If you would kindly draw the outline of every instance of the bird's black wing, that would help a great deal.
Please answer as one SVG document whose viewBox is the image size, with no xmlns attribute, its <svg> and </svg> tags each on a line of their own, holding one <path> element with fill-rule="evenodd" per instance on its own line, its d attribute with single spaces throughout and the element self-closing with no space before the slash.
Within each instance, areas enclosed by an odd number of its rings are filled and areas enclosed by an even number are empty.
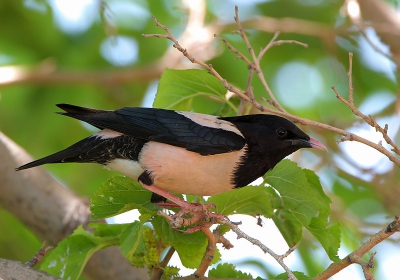
<svg viewBox="0 0 400 280">
<path fill-rule="evenodd" d="M 102 129 L 110 129 L 140 139 L 164 143 L 184 148 L 190 151 L 196 152 L 202 155 L 206 155 L 219 154 L 239 150 L 243 148 L 245 144 L 244 138 L 236 132 L 215 127 L 206 126 L 202 125 L 200 121 L 196 122 L 189 117 L 172 110 L 168 110 L 152 108 L 127 107 L 114 111 L 106 111 L 90 109 L 66 104 L 59 104 L 58 107 L 66 111 L 63 115 L 69 116 L 83 121 Z M 219 122 L 216 116 L 214 121 Z"/>
</svg>

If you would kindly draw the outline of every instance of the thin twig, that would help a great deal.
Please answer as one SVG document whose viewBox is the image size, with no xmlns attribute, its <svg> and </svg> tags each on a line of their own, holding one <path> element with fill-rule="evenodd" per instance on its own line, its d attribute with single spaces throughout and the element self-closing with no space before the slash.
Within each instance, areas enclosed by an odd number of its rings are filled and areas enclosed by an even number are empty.
<svg viewBox="0 0 400 280">
<path fill-rule="evenodd" d="M 312 279 L 315 280 L 323 280 L 328 279 L 351 264 L 355 263 L 354 260 L 358 260 L 365 254 L 375 246 L 381 242 L 385 240 L 395 233 L 400 231 L 400 216 L 397 215 L 394 221 L 374 235 L 366 242 L 360 247 L 356 250 L 344 258 L 343 258 L 341 262 L 333 263 L 324 271 Z"/>
<path fill-rule="evenodd" d="M 371 271 L 372 268 L 374 268 L 374 258 L 376 254 L 376 252 L 373 252 L 368 262 L 364 263 L 366 264 L 362 266 L 362 271 L 363 269 L 364 276 L 366 280 L 375 280 L 375 279 Z"/>
<path fill-rule="evenodd" d="M 234 247 L 234 245 L 220 233 L 219 229 L 220 225 L 213 231 L 213 233 L 215 238 L 215 242 L 217 243 L 221 243 L 225 249 L 230 249 Z"/>
<path fill-rule="evenodd" d="M 171 246 L 164 257 L 162 261 L 160 262 L 159 267 L 154 269 L 152 274 L 150 280 L 160 280 L 163 273 L 163 268 L 165 268 L 168 264 L 170 260 L 175 252 L 175 248 L 172 246 Z"/>
<path fill-rule="evenodd" d="M 381 145 L 372 142 L 368 140 L 340 129 L 320 123 L 297 117 L 290 114 L 285 111 L 273 95 L 268 85 L 260 68 L 260 60 L 269 48 L 278 42 L 280 44 L 290 42 L 298 44 L 303 44 L 296 41 L 275 41 L 279 34 L 277 31 L 274 36 L 267 46 L 262 50 L 257 58 L 255 58 L 254 52 L 240 23 L 238 15 L 238 8 L 235 6 L 235 20 L 239 28 L 239 31 L 249 50 L 253 57 L 255 68 L 256 66 L 256 71 L 259 78 L 263 84 L 271 99 L 267 101 L 272 105 L 276 107 L 279 111 L 269 109 L 268 112 L 283 116 L 293 121 L 303 124 L 318 127 L 335 132 L 344 136 L 341 141 L 350 140 L 359 142 L 369 146 L 377 150 L 385 155 L 394 163 L 400 167 L 400 159 L 386 149 Z M 369 124 L 374 127 L 377 131 L 381 132 L 386 142 L 393 147 L 393 151 L 398 154 L 400 154 L 400 149 L 390 138 L 387 133 L 387 125 L 383 128 L 377 124 L 375 120 L 370 116 L 365 116 L 354 107 L 353 94 L 354 90 L 352 77 L 353 65 L 353 54 L 349 52 L 349 70 L 347 75 L 349 80 L 349 101 L 343 103 L 349 106 L 356 115 L 361 117 Z M 342 98 L 340 99 L 336 90 L 334 90 L 340 100 L 345 100 Z M 307 44 L 302 46 L 307 47 Z"/>
<path fill-rule="evenodd" d="M 274 35 L 270 41 L 267 45 L 267 46 L 262 49 L 259 54 L 257 58 L 255 59 L 259 61 L 260 61 L 265 54 L 273 45 L 272 45 L 275 40 L 277 39 L 280 34 L 280 33 L 278 30 Z"/>
<path fill-rule="evenodd" d="M 210 71 L 212 75 L 219 79 L 227 90 L 233 92 L 241 98 L 253 104 L 255 107 L 261 111 L 266 111 L 266 108 L 254 100 L 253 99 L 253 103 L 248 96 L 230 84 L 213 68 L 211 64 L 206 64 L 203 62 L 198 60 L 188 53 L 186 49 L 184 49 L 174 37 L 168 27 L 164 26 L 158 22 L 154 16 L 153 19 L 157 26 L 165 30 L 168 35 L 158 34 L 144 34 L 141 36 L 148 38 L 152 37 L 161 38 L 165 38 L 172 41 L 174 43 L 173 46 L 175 48 L 179 51 L 192 63 L 197 64 Z"/>
<path fill-rule="evenodd" d="M 352 73 L 353 57 L 353 53 L 351 52 L 349 52 L 349 69 L 347 73 L 348 80 L 349 96 L 348 100 L 350 104 L 352 104 L 354 107 L 354 100 L 353 95 L 354 89 L 352 79 Z"/>
<path fill-rule="evenodd" d="M 153 16 L 153 19 L 157 26 L 165 30 L 168 35 L 156 34 L 152 34 L 142 35 L 145 37 L 150 37 L 165 38 L 173 42 L 173 47 L 179 51 L 190 61 L 203 67 L 209 71 L 224 85 L 226 89 L 234 93 L 243 100 L 249 102 L 255 107 L 261 111 L 271 113 L 285 117 L 295 122 L 303 124 L 317 127 L 337 133 L 344 136 L 342 140 L 356 141 L 367 145 L 377 150 L 388 157 L 391 161 L 400 167 L 400 160 L 393 154 L 381 145 L 372 142 L 359 136 L 349 133 L 344 130 L 318 122 L 313 121 L 293 115 L 284 110 L 275 97 L 269 87 L 261 70 L 260 61 L 267 50 L 273 46 L 288 43 L 302 44 L 296 41 L 275 41 L 279 34 L 277 32 L 267 46 L 261 50 L 259 56 L 256 56 L 242 27 L 238 15 L 238 8 L 235 6 L 235 20 L 239 29 L 239 33 L 245 42 L 254 63 L 238 51 L 225 40 L 216 35 L 215 37 L 223 41 L 223 43 L 241 59 L 247 63 L 250 70 L 250 75 L 253 75 L 251 71 L 256 71 L 259 78 L 263 84 L 270 98 L 269 103 L 276 107 L 277 110 L 265 107 L 258 103 L 249 92 L 250 87 L 246 86 L 246 91 L 242 92 L 231 85 L 210 65 L 196 59 L 185 49 L 179 44 L 167 27 L 162 25 Z M 290 249 L 286 254 L 281 256 L 276 254 L 258 240 L 250 237 L 239 229 L 237 225 L 223 219 L 220 223 L 228 225 L 238 236 L 238 238 L 244 238 L 261 248 L 264 252 L 269 254 L 276 259 L 288 274 L 289 279 L 297 279 L 283 261 L 283 258 L 292 252 Z M 352 109 L 355 113 L 360 113 L 364 120 L 371 124 L 379 131 L 387 136 L 387 125 L 383 129 L 374 121 L 372 117 L 363 115 L 354 107 L 352 77 L 352 54 L 349 54 L 350 62 L 348 77 L 349 79 L 349 100 L 345 100 L 333 87 L 333 89 L 339 99 Z M 370 246 L 374 246 L 394 233 L 393 231 L 384 230 L 371 237 L 370 241 L 365 244 L 357 250 L 353 252 L 354 256 L 361 256 L 365 254 L 364 250 Z M 340 265 L 340 270 L 352 263 L 349 258 L 345 258 Z M 337 264 L 333 264 L 321 275 L 325 275 L 335 271 Z M 398 231 L 399 218 L 396 215 L 396 221 L 391 224 Z M 314 279 L 328 279 L 320 276 Z M 394 143 L 389 139 L 384 139 L 389 143 Z M 397 146 L 393 146 L 395 150 Z"/>
<path fill-rule="evenodd" d="M 275 97 L 273 93 L 265 79 L 262 71 L 260 65 L 260 61 L 255 54 L 255 53 L 242 26 L 239 17 L 238 12 L 238 8 L 239 7 L 235 6 L 235 15 L 234 19 L 237 24 L 240 36 L 241 36 L 244 41 L 253 60 L 253 64 L 255 65 L 255 68 L 257 75 L 262 83 L 272 101 L 272 103 L 278 110 L 282 112 L 286 112 L 286 111 L 279 103 Z M 279 34 L 280 33 L 276 33 L 271 42 L 276 39 L 276 38 Z"/>
<path fill-rule="evenodd" d="M 194 275 L 197 278 L 203 278 L 206 271 L 211 264 L 212 260 L 213 260 L 216 246 L 216 242 L 214 234 L 212 233 L 208 227 L 202 227 L 201 230 L 206 236 L 208 240 L 208 244 L 207 246 L 201 262 Z"/>
<path fill-rule="evenodd" d="M 244 41 L 251 56 L 254 63 L 256 60 L 256 56 L 254 50 L 251 45 L 245 32 L 241 24 L 238 13 L 238 6 L 235 6 L 235 14 L 234 19 L 238 27 L 238 32 L 241 37 Z"/>
<path fill-rule="evenodd" d="M 360 142 L 377 150 L 386 156 L 395 164 L 400 167 L 400 159 L 382 146 L 359 136 L 350 133 L 346 131 L 326 124 L 313 121 L 290 114 L 281 106 L 272 93 L 264 77 L 259 65 L 256 64 L 257 74 L 263 84 L 271 99 L 268 102 L 277 108 L 276 110 L 263 106 L 254 99 L 253 100 L 245 93 L 237 89 L 227 82 L 212 66 L 213 65 L 206 64 L 194 58 L 187 50 L 182 47 L 174 37 L 171 32 L 167 27 L 160 24 L 155 17 L 152 17 L 157 26 L 158 26 L 166 31 L 168 35 L 158 34 L 144 34 L 143 37 L 150 37 L 165 38 L 174 42 L 173 46 L 183 54 L 190 61 L 203 67 L 211 72 L 224 86 L 228 90 L 236 94 L 240 98 L 252 104 L 256 108 L 262 112 L 265 112 L 278 115 L 289 119 L 292 121 L 305 125 L 309 125 L 334 132 L 343 136 L 342 141 L 348 140 Z M 255 54 L 249 43 L 244 31 L 241 26 L 238 16 L 235 16 L 235 20 L 237 21 L 241 35 L 245 41 L 254 60 L 255 58 Z M 388 136 L 387 133 L 384 133 L 384 138 L 393 148 L 395 152 L 399 154 L 400 150 Z M 339 99 L 343 101 L 347 106 L 348 101 L 344 99 L 340 99 L 340 94 L 334 89 L 335 92 Z M 376 124 L 375 128 L 379 131 L 384 132 L 386 131 Z M 235 9 L 235 14 L 239 13 L 237 7 Z"/>
<path fill-rule="evenodd" d="M 254 102 L 255 98 L 254 96 L 252 84 L 252 80 L 254 75 L 255 70 L 253 68 L 249 68 L 249 73 L 248 78 L 245 89 L 245 94 L 249 97 L 252 102 Z M 238 115 L 241 115 L 243 110 L 245 107 L 247 103 L 247 102 L 242 99 L 241 100 L 240 105 L 238 111 Z"/>
<path fill-rule="evenodd" d="M 351 262 L 355 264 L 359 264 L 361 267 L 363 271 L 364 276 L 366 280 L 375 280 L 375 279 L 370 270 L 372 267 L 373 269 L 373 264 L 371 267 L 370 265 L 371 257 L 373 259 L 374 254 L 372 254 L 369 262 L 364 261 L 361 257 L 357 255 L 353 255 L 349 256 L 350 263 Z"/>
<path fill-rule="evenodd" d="M 238 58 L 241 59 L 247 63 L 250 70 L 251 69 L 255 69 L 254 63 L 250 60 L 244 55 L 234 47 L 225 39 L 221 37 L 216 34 L 214 34 L 214 37 L 222 41 L 227 47 L 230 50 L 234 53 L 238 55 L 237 59 Z"/>
<path fill-rule="evenodd" d="M 34 266 L 41 261 L 48 252 L 54 248 L 50 246 L 46 247 L 47 243 L 45 240 L 42 244 L 42 245 L 38 252 L 27 262 L 25 263 L 29 266 L 32 267 Z"/>
<path fill-rule="evenodd" d="M 214 37 L 220 39 L 227 47 L 230 50 L 239 56 L 237 58 L 241 59 L 247 63 L 249 71 L 248 79 L 246 85 L 244 94 L 246 94 L 250 99 L 253 103 L 255 101 L 253 92 L 252 87 L 252 82 L 254 74 L 256 67 L 252 61 L 247 58 L 244 54 L 239 51 L 234 47 L 225 39 L 215 34 L 214 33 Z M 242 99 L 241 100 L 238 110 L 237 115 L 242 115 L 243 111 L 244 108 L 247 102 L 246 100 Z"/>
<path fill-rule="evenodd" d="M 277 40 L 279 41 L 275 41 L 271 43 L 271 47 L 275 46 L 279 46 L 285 44 L 292 44 L 301 46 L 305 48 L 308 48 L 308 44 L 295 40 Z"/>
<path fill-rule="evenodd" d="M 333 86 L 332 89 L 336 95 L 337 98 L 352 110 L 353 114 L 361 118 L 368 124 L 372 127 L 376 129 L 376 131 L 380 132 L 385 140 L 393 149 L 392 149 L 396 154 L 400 155 L 400 149 L 388 135 L 388 127 L 387 123 L 383 129 L 371 115 L 366 116 L 355 107 L 353 99 L 353 94 L 354 88 L 352 82 L 352 64 L 353 54 L 349 52 L 349 70 L 347 74 L 349 82 L 349 97 L 347 101 Z M 381 150 L 385 150 L 385 154 L 394 162 L 398 165 L 396 162 L 391 159 L 388 155 L 389 154 L 398 160 L 396 156 L 391 153 L 381 145 L 377 145 L 381 147 Z M 343 138 L 340 142 L 352 139 Z"/>
<path fill-rule="evenodd" d="M 365 30 L 361 29 L 360 26 L 356 26 L 359 28 L 360 33 L 373 49 L 378 53 L 379 53 L 385 57 L 389 60 L 393 60 L 393 56 L 388 53 L 381 48 L 383 47 L 380 47 L 372 41 L 368 35 L 366 34 Z M 374 27 L 375 31 L 377 30 Z M 398 36 L 397 34 L 396 36 Z"/>
<path fill-rule="evenodd" d="M 218 222 L 221 224 L 227 225 L 231 230 L 237 234 L 238 238 L 243 238 L 247 240 L 251 243 L 257 246 L 265 253 L 267 253 L 273 257 L 286 272 L 288 276 L 288 279 L 292 280 L 296 280 L 297 278 L 296 277 L 283 261 L 283 257 L 282 256 L 277 254 L 270 249 L 257 239 L 251 237 L 239 229 L 238 225 L 237 225 L 226 219 L 222 220 Z"/>
<path fill-rule="evenodd" d="M 288 251 L 284 254 L 280 256 L 281 261 L 282 260 L 287 257 L 298 248 L 299 244 L 300 243 L 296 243 L 293 247 L 289 248 Z"/>
<path fill-rule="evenodd" d="M 360 33 L 369 44 L 376 52 L 381 54 L 390 60 L 394 59 L 386 52 L 380 47 L 373 42 L 366 33 L 366 29 L 369 28 L 374 29 L 378 34 L 383 32 L 387 32 L 392 28 L 388 28 L 388 25 L 383 25 L 378 26 L 377 24 L 366 23 L 366 21 L 362 18 L 361 14 L 353 15 L 354 14 L 348 12 L 349 8 L 347 7 L 346 11 L 350 20 L 358 30 Z M 345 5 L 349 6 L 349 1 L 346 1 Z"/>
<path fill-rule="evenodd" d="M 160 264 L 161 265 L 159 266 L 163 268 L 167 266 L 175 251 L 175 249 L 172 245 L 167 252 L 163 260 Z"/>
</svg>

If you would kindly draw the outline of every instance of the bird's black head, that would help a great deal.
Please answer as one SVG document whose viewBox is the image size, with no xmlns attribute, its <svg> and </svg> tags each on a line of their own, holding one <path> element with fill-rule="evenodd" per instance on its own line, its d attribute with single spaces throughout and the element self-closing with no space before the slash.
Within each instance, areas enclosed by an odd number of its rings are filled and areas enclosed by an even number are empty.
<svg viewBox="0 0 400 280">
<path fill-rule="evenodd" d="M 250 183 L 254 180 L 263 175 L 285 157 L 302 148 L 313 148 L 326 150 L 325 146 L 305 133 L 289 120 L 275 115 L 257 114 L 253 115 L 227 118 L 224 119 L 233 123 L 241 132 L 245 138 L 247 146 L 247 152 L 245 156 L 242 160 L 235 173 L 235 183 L 238 187 L 246 185 Z"/>
<path fill-rule="evenodd" d="M 269 146 L 268 143 L 273 143 L 274 147 L 279 148 L 280 151 L 276 151 L 276 154 L 282 155 L 280 160 L 301 148 L 312 148 L 326 150 L 325 146 L 305 133 L 292 122 L 284 118 L 273 115 L 259 115 L 253 115 L 252 121 L 254 127 L 258 127 L 258 133 L 261 141 L 265 143 L 265 147 Z M 264 137 L 260 136 L 264 133 Z"/>
</svg>

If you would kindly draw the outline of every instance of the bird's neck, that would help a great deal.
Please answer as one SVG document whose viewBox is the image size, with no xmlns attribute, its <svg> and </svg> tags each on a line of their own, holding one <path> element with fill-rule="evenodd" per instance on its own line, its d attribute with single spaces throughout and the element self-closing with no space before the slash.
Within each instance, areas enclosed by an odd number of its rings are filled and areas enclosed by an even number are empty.
<svg viewBox="0 0 400 280">
<path fill-rule="evenodd" d="M 256 151 L 251 149 L 251 147 L 247 147 L 247 150 L 245 154 L 241 159 L 240 163 L 237 166 L 236 170 L 234 171 L 232 180 L 234 185 L 236 189 L 237 188 L 243 187 L 248 185 L 257 179 L 262 176 L 268 171 L 272 169 L 281 159 L 275 158 L 275 160 L 265 160 L 268 158 L 270 159 L 274 157 L 269 157 Z"/>
</svg>

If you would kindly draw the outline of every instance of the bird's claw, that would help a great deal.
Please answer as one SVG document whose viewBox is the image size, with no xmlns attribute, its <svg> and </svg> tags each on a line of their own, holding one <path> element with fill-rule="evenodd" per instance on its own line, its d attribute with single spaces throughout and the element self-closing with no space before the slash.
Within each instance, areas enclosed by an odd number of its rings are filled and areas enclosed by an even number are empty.
<svg viewBox="0 0 400 280">
<path fill-rule="evenodd" d="M 209 208 L 215 208 L 215 204 L 201 204 L 197 203 L 193 204 L 188 203 L 187 207 L 181 207 L 181 210 L 171 216 L 166 213 L 162 211 L 157 212 L 159 215 L 167 219 L 171 227 L 180 232 L 190 234 L 198 231 L 204 228 L 209 228 L 213 224 L 217 223 L 222 220 L 228 219 L 227 217 L 221 214 L 211 212 Z M 183 227 L 192 227 L 188 229 L 182 230 Z"/>
</svg>

